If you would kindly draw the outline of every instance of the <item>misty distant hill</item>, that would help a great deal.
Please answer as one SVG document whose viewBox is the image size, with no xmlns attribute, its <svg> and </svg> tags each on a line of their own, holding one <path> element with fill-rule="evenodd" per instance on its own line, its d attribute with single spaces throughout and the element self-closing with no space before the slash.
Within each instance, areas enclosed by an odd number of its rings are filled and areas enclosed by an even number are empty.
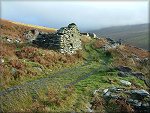
<svg viewBox="0 0 150 113">
<path fill-rule="evenodd" d="M 118 26 L 105 28 L 97 30 L 94 30 L 90 32 L 94 32 L 97 36 L 102 37 L 102 36 L 111 38 L 112 39 L 116 40 L 120 39 L 125 43 L 127 43 L 138 47 L 141 48 L 148 50 L 149 50 L 149 24 L 137 24 L 139 25 L 134 25 Z"/>
</svg>

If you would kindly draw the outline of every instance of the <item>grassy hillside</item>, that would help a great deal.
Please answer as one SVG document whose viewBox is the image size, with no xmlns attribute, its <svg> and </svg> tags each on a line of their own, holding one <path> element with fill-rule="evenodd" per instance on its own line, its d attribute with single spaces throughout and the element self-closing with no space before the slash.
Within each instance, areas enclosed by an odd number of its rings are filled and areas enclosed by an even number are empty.
<svg viewBox="0 0 150 113">
<path fill-rule="evenodd" d="M 23 31 L 31 29 L 28 25 L 23 24 L 18 24 L 6 21 L 3 21 L 3 32 L 0 38 L 0 82 L 0 95 L 1 101 L 0 112 L 29 112 L 33 113 L 38 112 L 78 112 L 90 112 L 92 108 L 93 112 L 108 113 L 120 113 L 124 112 L 131 113 L 137 113 L 130 105 L 126 103 L 126 100 L 106 101 L 108 100 L 102 97 L 104 89 L 107 89 L 111 87 L 115 87 L 122 88 L 128 90 L 139 89 L 143 89 L 148 90 L 148 87 L 143 80 L 131 75 L 124 77 L 118 76 L 119 71 L 114 68 L 120 66 L 126 66 L 132 69 L 133 72 L 142 72 L 145 78 L 149 77 L 149 66 L 146 61 L 143 65 L 133 57 L 137 56 L 142 62 L 142 59 L 149 57 L 149 52 L 132 46 L 126 45 L 120 45 L 116 48 L 112 48 L 108 50 L 101 48 L 101 47 L 110 43 L 105 39 L 93 39 L 89 37 L 84 36 L 81 38 L 82 44 L 82 50 L 78 50 L 76 54 L 68 55 L 70 54 L 62 54 L 56 51 L 52 50 L 35 47 L 32 43 L 30 44 L 25 42 L 22 36 Z M 17 35 L 24 42 L 10 42 L 4 39 L 4 34 L 7 37 L 12 37 Z M 128 86 L 121 84 L 120 80 L 125 80 L 131 82 L 132 86 Z M 38 29 L 42 27 L 32 27 L 32 29 L 39 28 L 37 29 L 46 31 L 44 29 Z M 99 90 L 99 93 L 94 94 L 95 90 Z M 46 32 L 54 32 L 49 30 Z M 125 94 L 119 93 L 123 96 Z"/>
<path fill-rule="evenodd" d="M 71 55 L 67 55 L 69 54 L 64 55 L 58 52 L 52 50 L 48 50 L 36 47 L 31 44 L 26 43 L 23 36 L 23 33 L 28 30 L 33 29 L 37 29 L 41 31 L 50 32 L 55 32 L 56 30 L 57 29 L 49 28 L 44 28 L 40 26 L 37 26 L 22 24 L 5 20 L 1 20 L 0 26 L 1 24 L 0 44 L 0 72 L 2 76 L 1 77 L 1 84 L 0 89 L 5 89 L 11 86 L 19 84 L 27 81 L 30 80 L 38 78 L 42 76 L 46 76 L 47 74 L 52 73 L 61 69 L 63 69 L 69 66 L 79 64 L 77 63 L 82 62 L 82 56 L 80 55 L 81 51 L 78 51 L 77 54 Z M 12 40 L 19 39 L 22 41 L 20 42 L 11 41 L 6 41 L 7 37 Z"/>
<path fill-rule="evenodd" d="M 122 39 L 123 42 L 129 44 L 139 47 L 144 49 L 149 50 L 149 29 L 148 25 L 150 24 L 141 24 L 137 25 L 130 25 L 122 26 L 110 27 L 97 30 L 91 31 L 95 33 L 100 37 L 102 37 L 102 36 L 111 38 L 115 40 Z"/>
<path fill-rule="evenodd" d="M 130 89 L 137 88 L 147 89 L 147 87 L 142 80 L 132 76 L 123 78 L 118 76 L 118 72 L 114 69 L 110 70 L 112 67 L 124 64 L 125 66 L 129 66 L 134 70 L 138 70 L 138 67 L 133 63 L 129 61 L 129 59 L 122 57 L 122 53 L 125 56 L 130 56 L 134 52 L 137 56 L 141 52 L 140 57 L 144 58 L 148 56 L 148 52 L 142 50 L 136 51 L 133 48 L 133 51 L 130 51 L 132 47 L 130 48 L 127 46 L 121 47 L 117 49 L 108 51 L 103 51 L 105 50 L 98 48 L 102 45 L 98 45 L 100 40 L 94 40 L 88 41 L 83 45 L 84 62 L 74 66 L 70 66 L 64 69 L 62 68 L 53 72 L 46 70 L 47 75 L 36 75 L 35 80 L 27 79 L 25 83 L 21 83 L 16 86 L 14 84 L 10 84 L 11 90 L 9 94 L 10 89 L 6 89 L 7 93 L 5 95 L 1 95 L 2 97 L 2 110 L 6 112 L 34 112 L 89 112 L 87 108 L 88 108 L 90 102 L 92 102 L 94 98 L 97 98 L 96 102 L 94 106 L 98 106 L 94 108 L 96 112 L 104 111 L 101 113 L 105 113 L 105 111 L 109 111 L 108 113 L 114 112 L 118 112 L 118 107 L 121 111 L 121 107 L 112 106 L 118 104 L 115 102 L 108 106 L 100 95 L 97 97 L 93 96 L 94 90 L 99 89 L 103 89 L 114 86 L 119 87 Z M 122 85 L 118 82 L 122 79 L 130 81 L 133 85 L 130 87 Z M 25 61 L 26 64 L 30 64 L 31 66 L 36 65 L 42 65 L 37 63 L 32 62 L 29 59 Z M 127 109 L 131 107 L 127 106 L 123 109 Z M 20 61 L 27 58 L 21 58 Z M 143 67 L 143 72 L 146 72 Z M 57 66 L 57 63 L 54 65 Z M 130 113 L 131 111 L 127 112 Z M 52 68 L 47 68 L 50 69 Z"/>
<path fill-rule="evenodd" d="M 1 31 L 0 33 L 1 37 L 7 37 L 7 36 L 12 39 L 21 39 L 19 40 L 24 41 L 23 33 L 28 30 L 34 29 L 38 29 L 39 31 L 48 32 L 56 32 L 56 29 L 52 28 L 45 28 L 47 27 L 33 25 L 27 24 L 16 22 L 11 21 L 3 19 L 0 19 L 0 31 Z"/>
</svg>

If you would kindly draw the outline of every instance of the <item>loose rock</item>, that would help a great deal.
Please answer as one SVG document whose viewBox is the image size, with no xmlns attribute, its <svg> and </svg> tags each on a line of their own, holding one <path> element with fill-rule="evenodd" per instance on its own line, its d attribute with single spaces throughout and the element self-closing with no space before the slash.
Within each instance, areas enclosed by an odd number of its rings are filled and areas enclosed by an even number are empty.
<svg viewBox="0 0 150 113">
<path fill-rule="evenodd" d="M 143 97 L 145 97 L 150 96 L 150 95 L 146 90 L 142 89 L 140 90 L 131 90 L 130 94 L 131 93 L 133 95 L 137 95 Z"/>
<path fill-rule="evenodd" d="M 132 75 L 142 80 L 144 80 L 144 74 L 140 72 L 132 72 Z"/>
<path fill-rule="evenodd" d="M 131 83 L 129 81 L 121 80 L 120 81 L 121 83 L 126 86 L 131 86 Z"/>
<path fill-rule="evenodd" d="M 116 67 L 116 70 L 124 72 L 131 72 L 132 70 L 132 69 L 126 66 L 120 66 Z"/>
</svg>

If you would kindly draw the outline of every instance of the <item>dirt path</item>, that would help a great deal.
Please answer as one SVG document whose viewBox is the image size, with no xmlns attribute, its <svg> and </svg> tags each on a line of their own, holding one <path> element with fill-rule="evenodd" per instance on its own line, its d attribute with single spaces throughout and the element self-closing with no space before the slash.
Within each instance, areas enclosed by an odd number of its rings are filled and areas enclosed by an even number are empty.
<svg viewBox="0 0 150 113">
<path fill-rule="evenodd" d="M 77 67 L 69 68 L 70 69 L 65 69 L 62 71 L 57 72 L 48 76 L 43 78 L 39 78 L 39 79 L 24 83 L 24 84 L 14 86 L 2 91 L 0 91 L 0 96 L 5 94 L 8 93 L 9 93 L 16 90 L 21 89 L 24 87 L 25 87 L 35 84 L 41 84 L 42 81 L 43 83 L 47 81 L 48 80 L 52 81 L 53 79 L 60 76 L 64 76 L 66 73 L 70 73 L 71 71 L 75 71 L 84 66 L 87 66 L 88 64 L 87 62 L 86 65 L 84 64 Z"/>
<path fill-rule="evenodd" d="M 65 87 L 66 88 L 71 85 L 73 85 L 80 81 L 85 79 L 95 73 L 99 70 L 99 66 L 95 67 L 93 67 L 92 62 L 92 56 L 93 58 L 92 54 L 89 54 L 88 59 L 83 63 L 85 64 L 76 67 L 68 68 L 70 69 L 65 69 L 61 71 L 55 73 L 47 76 L 47 77 L 36 79 L 38 80 L 34 80 L 30 82 L 27 82 L 23 84 L 11 87 L 5 90 L 1 91 L 0 92 L 0 96 L 3 96 L 9 93 L 10 93 L 20 90 L 26 90 L 30 92 L 33 88 L 35 90 L 44 88 L 46 87 L 44 86 L 49 87 L 47 86 L 53 82 L 55 82 Z M 87 48 L 83 48 L 87 51 L 90 51 L 85 49 Z M 94 48 L 93 51 L 95 51 Z M 91 47 L 91 44 L 90 45 Z"/>
<path fill-rule="evenodd" d="M 83 64 L 75 67 L 73 67 L 59 71 L 53 74 L 51 74 L 46 77 L 41 78 L 19 85 L 14 86 L 2 91 L 0 91 L 1 104 L 1 108 L 0 109 L 4 109 L 3 105 L 4 107 L 5 105 L 9 106 L 12 106 L 15 102 L 19 102 L 27 98 L 26 100 L 28 100 L 27 96 L 28 97 L 32 97 L 32 99 L 37 99 L 40 93 L 44 91 L 44 92 L 48 91 L 49 87 L 61 86 L 62 88 L 66 88 L 70 86 L 74 85 L 79 82 L 83 80 L 100 71 L 101 67 L 105 66 L 103 65 L 100 66 L 100 64 L 98 61 L 94 61 L 92 60 L 96 57 L 91 53 L 97 51 L 95 50 L 90 51 L 91 48 L 90 47 L 85 51 L 89 51 L 89 55 Z M 99 54 L 95 54 L 98 55 L 99 57 Z"/>
<path fill-rule="evenodd" d="M 81 81 L 82 80 L 86 79 L 87 78 L 97 72 L 98 72 L 99 67 L 98 69 L 94 69 L 89 73 L 81 77 L 74 81 L 69 83 L 70 84 L 65 85 L 64 88 L 68 88 L 68 87 L 73 85 Z"/>
</svg>

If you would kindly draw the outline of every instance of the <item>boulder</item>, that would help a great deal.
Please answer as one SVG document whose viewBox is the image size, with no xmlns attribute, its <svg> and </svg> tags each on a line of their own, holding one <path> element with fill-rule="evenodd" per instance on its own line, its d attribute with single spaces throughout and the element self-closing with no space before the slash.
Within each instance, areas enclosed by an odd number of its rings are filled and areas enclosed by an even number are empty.
<svg viewBox="0 0 150 113">
<path fill-rule="evenodd" d="M 0 64 L 3 64 L 5 61 L 3 58 L 0 58 Z"/>
<path fill-rule="evenodd" d="M 32 68 L 38 71 L 36 72 L 43 72 L 43 69 L 40 67 L 34 67 Z"/>
<path fill-rule="evenodd" d="M 130 74 L 125 72 L 120 71 L 118 74 L 118 76 L 122 77 L 126 77 Z"/>
<path fill-rule="evenodd" d="M 109 91 L 114 92 L 116 92 L 118 88 L 116 87 L 111 87 L 110 86 Z"/>
<path fill-rule="evenodd" d="M 11 74 L 14 75 L 17 73 L 17 69 L 16 68 L 12 68 L 11 70 Z"/>
<path fill-rule="evenodd" d="M 93 110 L 91 108 L 91 103 L 90 105 L 85 107 L 87 107 L 87 113 L 93 113 Z"/>
<path fill-rule="evenodd" d="M 95 38 L 96 40 L 97 37 L 95 33 L 88 33 L 91 38 Z"/>
<path fill-rule="evenodd" d="M 150 107 L 150 105 L 147 101 L 146 103 L 142 103 L 142 106 L 145 107 Z"/>
<path fill-rule="evenodd" d="M 13 43 L 13 40 L 11 38 L 7 38 L 6 41 L 10 43 Z"/>
<path fill-rule="evenodd" d="M 104 89 L 103 92 L 103 94 L 106 94 L 108 91 L 108 89 Z"/>
<path fill-rule="evenodd" d="M 15 39 L 15 43 L 21 43 L 21 41 L 18 37 L 18 39 Z"/>
<path fill-rule="evenodd" d="M 99 93 L 99 90 L 95 90 L 93 93 L 94 96 L 98 91 Z"/>
<path fill-rule="evenodd" d="M 144 78 L 144 81 L 146 85 L 150 88 L 150 79 L 148 78 Z"/>
<path fill-rule="evenodd" d="M 141 89 L 139 90 L 131 90 L 130 93 L 131 95 L 136 96 L 142 97 L 146 97 L 150 96 L 149 92 L 145 91 L 147 90 Z"/>
<path fill-rule="evenodd" d="M 27 42 L 31 42 L 36 39 L 39 34 L 39 31 L 37 29 L 34 29 L 24 32 L 23 36 L 24 36 Z"/>
<path fill-rule="evenodd" d="M 150 65 L 150 58 L 145 58 L 141 60 L 140 63 L 141 65 L 148 66 Z"/>
<path fill-rule="evenodd" d="M 105 93 L 104 96 L 105 97 L 110 97 L 111 96 L 111 92 L 109 91 Z"/>
<path fill-rule="evenodd" d="M 138 100 L 128 99 L 127 102 L 134 106 L 138 107 L 142 105 L 142 102 Z"/>
<path fill-rule="evenodd" d="M 106 38 L 106 39 L 110 44 L 114 44 L 116 42 L 110 38 Z"/>
<path fill-rule="evenodd" d="M 124 80 L 120 80 L 121 83 L 126 86 L 131 86 L 131 82 Z"/>
<path fill-rule="evenodd" d="M 144 80 L 144 74 L 140 72 L 132 72 L 131 74 L 136 77 L 142 80 Z"/>
<path fill-rule="evenodd" d="M 131 72 L 132 70 L 132 69 L 126 66 L 119 66 L 115 68 L 116 70 L 124 72 Z"/>
<path fill-rule="evenodd" d="M 138 89 L 132 90 L 124 88 L 110 87 L 111 88 L 104 89 L 102 93 L 103 93 L 103 98 L 104 98 L 106 103 L 110 103 L 108 102 L 112 100 L 119 101 L 125 100 L 124 101 L 124 105 L 125 104 L 129 105 L 134 109 L 135 113 L 149 113 L 150 107 L 150 95 L 146 90 L 142 89 Z M 128 81 L 124 81 L 123 79 L 123 83 L 128 83 Z"/>
</svg>

